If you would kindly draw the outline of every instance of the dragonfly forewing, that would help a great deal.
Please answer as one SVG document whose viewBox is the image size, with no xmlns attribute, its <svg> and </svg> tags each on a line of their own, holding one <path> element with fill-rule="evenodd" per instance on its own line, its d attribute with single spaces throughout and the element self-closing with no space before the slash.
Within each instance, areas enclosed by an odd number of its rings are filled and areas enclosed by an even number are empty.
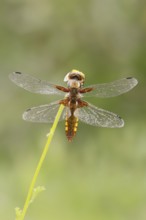
<svg viewBox="0 0 146 220">
<path fill-rule="evenodd" d="M 14 72 L 9 75 L 9 76 L 12 81 L 17 85 L 31 92 L 36 93 L 50 95 L 57 94 L 55 95 L 60 95 L 64 96 L 64 92 L 61 91 L 54 87 L 56 86 L 44 80 L 41 80 L 28 74 L 19 72 Z"/>
<path fill-rule="evenodd" d="M 83 95 L 83 96 L 88 97 L 94 96 L 99 97 L 105 98 L 117 96 L 127 92 L 136 86 L 138 82 L 137 79 L 130 77 L 126 78 L 124 78 L 119 80 L 113 81 L 115 82 L 100 84 L 92 85 L 88 87 L 84 88 L 92 88 L 92 91 L 88 93 L 88 92 Z"/>
</svg>

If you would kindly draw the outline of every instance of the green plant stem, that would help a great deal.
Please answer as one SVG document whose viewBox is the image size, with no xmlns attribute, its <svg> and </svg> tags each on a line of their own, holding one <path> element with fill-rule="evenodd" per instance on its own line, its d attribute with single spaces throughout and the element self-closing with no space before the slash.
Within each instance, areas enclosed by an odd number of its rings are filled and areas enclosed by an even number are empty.
<svg viewBox="0 0 146 220">
<path fill-rule="evenodd" d="M 19 218 L 21 220 L 23 220 L 26 214 L 29 204 L 31 200 L 32 195 L 35 184 L 41 168 L 48 151 L 50 144 L 56 129 L 58 123 L 64 107 L 63 105 L 60 105 L 59 109 L 53 124 L 51 130 L 50 128 L 50 133 L 49 133 L 47 141 L 44 148 L 41 156 L 36 169 L 30 185 L 26 199 L 21 215 Z"/>
</svg>

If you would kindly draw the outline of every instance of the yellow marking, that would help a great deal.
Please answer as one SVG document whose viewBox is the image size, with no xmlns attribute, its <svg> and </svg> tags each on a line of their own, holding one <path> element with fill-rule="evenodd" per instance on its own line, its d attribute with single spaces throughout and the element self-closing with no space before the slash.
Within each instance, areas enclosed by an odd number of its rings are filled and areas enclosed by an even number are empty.
<svg viewBox="0 0 146 220">
<path fill-rule="evenodd" d="M 74 126 L 77 127 L 78 125 L 77 121 Z"/>
<path fill-rule="evenodd" d="M 75 116 L 71 118 L 68 118 L 66 115 L 65 124 L 65 131 L 68 139 L 70 142 L 75 135 L 77 131 L 78 123 L 78 118 L 75 117 Z"/>
</svg>

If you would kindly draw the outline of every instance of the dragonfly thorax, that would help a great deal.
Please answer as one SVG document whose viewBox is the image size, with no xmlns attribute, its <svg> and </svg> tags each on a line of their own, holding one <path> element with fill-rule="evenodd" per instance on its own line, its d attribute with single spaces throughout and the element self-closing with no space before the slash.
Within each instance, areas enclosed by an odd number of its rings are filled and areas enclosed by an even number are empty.
<svg viewBox="0 0 146 220">
<path fill-rule="evenodd" d="M 77 89 L 81 87 L 81 83 L 79 81 L 72 79 L 74 80 L 69 80 L 67 83 L 68 87 L 73 89 Z"/>
</svg>

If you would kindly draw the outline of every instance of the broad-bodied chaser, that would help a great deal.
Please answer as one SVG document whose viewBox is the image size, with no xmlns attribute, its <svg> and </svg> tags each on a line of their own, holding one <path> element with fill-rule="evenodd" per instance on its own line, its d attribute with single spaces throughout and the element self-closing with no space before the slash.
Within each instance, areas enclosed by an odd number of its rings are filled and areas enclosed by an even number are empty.
<svg viewBox="0 0 146 220">
<path fill-rule="evenodd" d="M 14 72 L 10 75 L 10 79 L 17 85 L 31 92 L 36 93 L 50 95 L 58 95 L 63 96 L 63 99 L 56 101 L 52 103 L 35 107 L 30 108 L 23 113 L 23 119 L 28 121 L 35 122 L 41 122 L 52 123 L 54 120 L 58 110 L 60 104 L 64 105 L 64 109 L 60 120 L 63 119 L 65 120 L 65 126 L 66 136 L 70 142 L 75 135 L 77 130 L 78 124 L 78 120 L 90 125 L 102 127 L 107 127 L 112 128 L 123 127 L 124 123 L 123 119 L 116 114 L 103 109 L 97 107 L 83 100 L 82 98 L 92 96 L 104 98 L 112 97 L 120 95 L 127 92 L 137 85 L 138 81 L 134 78 L 130 77 L 121 79 L 113 82 L 101 84 L 97 84 L 86 87 L 84 87 L 85 75 L 81 72 L 77 70 L 73 70 L 65 76 L 64 80 L 67 84 L 67 88 L 59 85 L 52 84 L 44 80 L 41 80 L 27 74 L 19 72 Z"/>
</svg>

